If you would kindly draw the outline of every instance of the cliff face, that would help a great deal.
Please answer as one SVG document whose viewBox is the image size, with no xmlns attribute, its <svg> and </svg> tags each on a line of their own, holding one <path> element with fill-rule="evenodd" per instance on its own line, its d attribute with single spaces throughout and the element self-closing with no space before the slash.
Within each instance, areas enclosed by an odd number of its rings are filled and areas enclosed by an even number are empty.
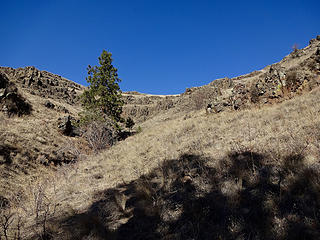
<svg viewBox="0 0 320 240">
<path fill-rule="evenodd" d="M 145 120 L 169 110 L 173 113 L 189 112 L 194 110 L 205 109 L 208 104 L 212 104 L 214 112 L 245 109 L 254 106 L 258 106 L 280 102 L 313 89 L 320 84 L 320 79 L 319 75 L 320 67 L 320 36 L 316 36 L 318 38 L 310 40 L 310 44 L 304 48 L 295 50 L 278 63 L 267 66 L 263 69 L 248 74 L 233 78 L 224 78 L 215 80 L 207 85 L 199 87 L 187 88 L 185 92 L 177 96 L 153 96 L 141 94 L 129 94 L 125 95 L 128 103 L 125 108 L 125 114 L 141 121 Z"/>
<path fill-rule="evenodd" d="M 66 103 L 72 105 L 78 103 L 78 95 L 84 88 L 83 86 L 61 77 L 61 76 L 44 71 L 40 71 L 34 67 L 30 67 L 20 68 L 15 69 L 8 67 L 0 67 L 0 71 L 6 74 L 8 78 L 20 88 L 25 91 L 33 95 L 36 95 L 45 98 L 49 98 L 58 100 Z"/>
</svg>

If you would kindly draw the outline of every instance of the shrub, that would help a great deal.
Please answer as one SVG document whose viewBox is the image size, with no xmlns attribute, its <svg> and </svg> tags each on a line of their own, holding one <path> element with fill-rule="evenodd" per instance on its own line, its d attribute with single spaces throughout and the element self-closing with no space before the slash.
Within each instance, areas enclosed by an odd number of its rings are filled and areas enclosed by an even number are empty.
<svg viewBox="0 0 320 240">
<path fill-rule="evenodd" d="M 117 139 L 117 135 L 118 135 L 112 122 L 111 121 L 109 122 L 93 121 L 84 128 L 84 132 L 83 135 L 87 141 L 89 145 L 89 146 L 94 152 L 98 152 L 104 149 L 113 145 Z"/>
<path fill-rule="evenodd" d="M 294 91 L 298 88 L 300 81 L 299 83 L 299 79 L 296 71 L 292 71 L 294 72 L 289 72 L 286 76 L 286 85 L 289 90 Z"/>
<path fill-rule="evenodd" d="M 129 117 L 126 121 L 126 128 L 129 128 L 131 130 L 135 124 L 135 123 L 132 118 Z"/>
<path fill-rule="evenodd" d="M 257 86 L 256 85 L 252 85 L 250 89 L 250 99 L 252 103 L 257 103 L 259 100 L 259 90 Z"/>
</svg>

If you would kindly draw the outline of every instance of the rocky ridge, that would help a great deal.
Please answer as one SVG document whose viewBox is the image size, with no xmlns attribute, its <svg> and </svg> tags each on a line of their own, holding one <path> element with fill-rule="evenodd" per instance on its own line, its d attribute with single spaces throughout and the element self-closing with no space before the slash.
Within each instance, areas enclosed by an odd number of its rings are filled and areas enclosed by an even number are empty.
<svg viewBox="0 0 320 240">
<path fill-rule="evenodd" d="M 177 96 L 151 96 L 140 94 L 127 94 L 125 97 L 127 104 L 124 109 L 125 115 L 129 116 L 140 121 L 144 121 L 162 112 L 169 110 L 173 113 L 189 112 L 194 110 L 205 109 L 208 104 L 212 104 L 215 112 L 244 109 L 256 106 L 274 103 L 289 99 L 298 94 L 311 90 L 320 84 L 320 35 L 316 38 L 311 40 L 308 46 L 302 49 L 296 49 L 278 63 L 267 66 L 263 69 L 247 74 L 238 77 L 217 79 L 206 85 L 199 87 L 187 88 L 185 92 Z"/>
<path fill-rule="evenodd" d="M 20 88 L 21 88 L 31 94 L 39 96 L 43 98 L 49 98 L 58 100 L 64 102 L 68 104 L 78 104 L 78 95 L 83 91 L 84 87 L 76 83 L 66 79 L 58 75 L 45 71 L 41 71 L 32 66 L 31 67 L 19 68 L 15 69 L 10 67 L 0 67 L 0 70 L 8 76 L 9 80 L 16 84 Z"/>
</svg>

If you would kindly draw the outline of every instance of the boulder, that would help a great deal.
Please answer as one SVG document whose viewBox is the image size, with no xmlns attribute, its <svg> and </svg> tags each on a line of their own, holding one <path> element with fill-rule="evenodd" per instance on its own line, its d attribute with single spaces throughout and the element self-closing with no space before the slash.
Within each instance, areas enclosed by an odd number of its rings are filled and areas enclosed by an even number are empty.
<svg viewBox="0 0 320 240">
<path fill-rule="evenodd" d="M 30 104 L 19 94 L 16 92 L 10 92 L 6 94 L 6 95 L 1 101 L 2 109 L 6 109 L 7 114 L 11 116 L 12 115 L 19 115 L 17 116 L 27 115 L 31 113 L 32 108 Z"/>
<path fill-rule="evenodd" d="M 44 106 L 48 108 L 53 109 L 55 106 L 53 103 L 48 100 L 46 100 L 44 104 Z"/>
<path fill-rule="evenodd" d="M 317 40 L 316 39 L 312 39 L 310 40 L 309 41 L 309 45 L 311 45 L 317 42 Z"/>
<path fill-rule="evenodd" d="M 0 209 L 4 209 L 8 207 L 9 207 L 10 203 L 8 199 L 0 195 Z"/>
<path fill-rule="evenodd" d="M 69 113 L 69 110 L 63 106 L 59 105 L 58 107 L 57 105 L 57 109 L 59 112 L 68 113 Z"/>
<path fill-rule="evenodd" d="M 0 109 L 8 115 L 16 115 L 20 116 L 25 114 L 29 114 L 31 112 L 32 108 L 29 102 L 23 97 L 18 93 L 18 89 L 14 83 L 9 81 L 9 80 L 6 76 L 6 75 L 0 72 Z"/>
<path fill-rule="evenodd" d="M 71 136 L 72 130 L 71 116 L 69 115 L 66 116 L 58 119 L 59 123 L 58 122 L 58 127 L 61 133 L 62 133 L 67 136 Z"/>
<path fill-rule="evenodd" d="M 0 89 L 4 89 L 6 88 L 9 81 L 7 77 L 1 72 L 0 73 Z"/>
<path fill-rule="evenodd" d="M 218 103 L 215 103 L 213 109 L 214 113 L 218 113 L 223 111 L 223 107 L 222 104 Z"/>
<path fill-rule="evenodd" d="M 63 134 L 67 136 L 72 136 L 72 137 L 81 135 L 80 134 L 80 131 L 78 127 L 77 127 L 72 124 L 72 120 L 74 120 L 74 118 L 69 115 L 66 116 L 58 119 L 58 125 L 59 131 Z"/>
<path fill-rule="evenodd" d="M 0 99 L 4 97 L 5 95 L 5 88 L 0 88 Z"/>
<path fill-rule="evenodd" d="M 190 88 L 186 88 L 185 93 L 183 94 L 188 94 L 188 95 L 192 93 L 192 89 Z"/>
</svg>

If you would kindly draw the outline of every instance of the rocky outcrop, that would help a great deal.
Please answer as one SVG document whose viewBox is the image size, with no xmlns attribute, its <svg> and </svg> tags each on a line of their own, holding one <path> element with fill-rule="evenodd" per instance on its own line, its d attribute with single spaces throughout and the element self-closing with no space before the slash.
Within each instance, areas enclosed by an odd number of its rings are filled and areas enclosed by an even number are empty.
<svg viewBox="0 0 320 240">
<path fill-rule="evenodd" d="M 19 92 L 18 94 L 18 90 L 16 86 L 13 82 L 10 82 L 6 75 L 0 72 L 0 110 L 9 116 L 13 115 L 17 115 L 19 116 L 27 114 L 31 114 L 30 113 L 32 109 L 31 105 Z"/>
<path fill-rule="evenodd" d="M 127 105 L 124 108 L 124 114 L 138 121 L 143 121 L 156 115 L 160 112 L 169 110 L 173 113 L 188 112 L 194 110 L 206 109 L 207 104 L 213 105 L 213 112 L 220 112 L 228 110 L 238 110 L 252 107 L 256 105 L 271 104 L 283 101 L 296 95 L 313 89 L 320 85 L 320 34 L 314 39 L 310 40 L 310 45 L 302 49 L 296 49 L 282 60 L 278 63 L 265 67 L 264 69 L 247 74 L 232 78 L 223 78 L 215 80 L 207 85 L 200 87 L 187 88 L 186 91 L 178 96 L 173 96 L 169 98 L 165 96 L 160 97 L 140 94 L 133 94 L 126 96 L 126 101 Z"/>
<path fill-rule="evenodd" d="M 53 109 L 55 108 L 55 105 L 51 102 L 48 100 L 46 100 L 44 104 L 44 106 L 48 108 Z"/>
<path fill-rule="evenodd" d="M 4 209 L 10 206 L 10 203 L 8 199 L 0 195 L 0 210 Z"/>
<path fill-rule="evenodd" d="M 0 67 L 0 70 L 7 74 L 10 80 L 16 84 L 20 89 L 20 87 L 32 94 L 40 96 L 44 98 L 49 98 L 61 100 L 69 104 L 74 104 L 78 102 L 78 97 L 80 92 L 82 92 L 83 88 L 82 86 L 66 79 L 58 75 L 53 74 L 46 71 L 40 71 L 34 67 L 30 67 L 20 68 L 15 69 L 7 67 Z"/>
<path fill-rule="evenodd" d="M 61 133 L 66 136 L 70 136 L 72 137 L 76 136 L 80 136 L 80 129 L 74 125 L 76 124 L 72 123 L 77 121 L 71 116 L 69 115 L 66 116 L 58 119 L 58 128 Z"/>
</svg>

